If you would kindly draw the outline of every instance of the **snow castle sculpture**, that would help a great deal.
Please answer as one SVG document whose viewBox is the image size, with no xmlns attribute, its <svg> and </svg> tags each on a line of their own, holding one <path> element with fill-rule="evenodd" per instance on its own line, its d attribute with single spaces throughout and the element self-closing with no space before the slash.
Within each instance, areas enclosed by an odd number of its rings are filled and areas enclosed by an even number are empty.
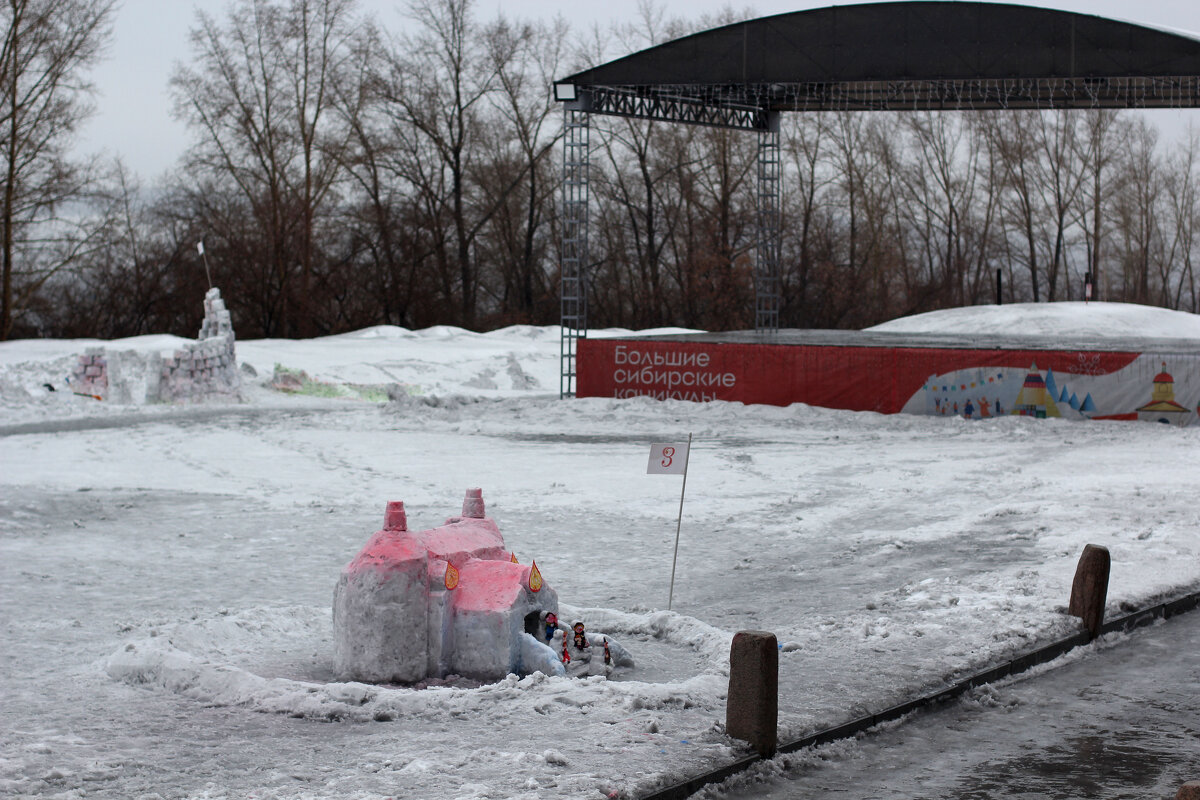
<svg viewBox="0 0 1200 800">
<path fill-rule="evenodd" d="M 236 401 L 240 399 L 241 379 L 236 360 L 235 335 L 231 318 L 218 289 L 213 287 L 204 296 L 204 316 L 197 340 L 186 344 L 169 355 L 144 354 L 134 350 L 114 351 L 101 347 L 89 348 L 78 358 L 68 382 L 76 394 L 123 404 L 135 404 L 165 402 L 176 403 L 219 401 Z"/>
<path fill-rule="evenodd" d="M 230 313 L 226 308 L 218 287 L 208 289 L 204 299 L 205 314 L 196 342 L 174 352 L 172 356 L 163 358 L 161 370 L 160 395 L 165 402 L 185 402 L 216 398 L 237 398 L 240 390 L 240 374 L 236 363 L 235 338 Z"/>
<path fill-rule="evenodd" d="M 355 559 L 343 570 L 334 593 L 333 613 L 335 670 L 341 679 L 377 682 L 411 682 L 454 674 L 477 679 L 499 679 L 510 673 L 566 674 L 558 654 L 535 636 L 544 627 L 547 614 L 558 614 L 557 593 L 543 582 L 535 564 L 522 565 L 507 551 L 496 523 L 484 513 L 482 491 L 468 488 L 461 516 L 449 518 L 443 526 L 420 532 L 409 532 L 403 502 L 388 502 L 383 529 L 375 533 Z"/>
</svg>

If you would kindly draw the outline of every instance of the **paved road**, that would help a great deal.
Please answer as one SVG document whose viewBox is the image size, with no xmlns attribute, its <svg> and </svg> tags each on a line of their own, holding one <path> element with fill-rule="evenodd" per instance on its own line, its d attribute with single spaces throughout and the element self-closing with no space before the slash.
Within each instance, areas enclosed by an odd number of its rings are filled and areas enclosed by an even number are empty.
<svg viewBox="0 0 1200 800">
<path fill-rule="evenodd" d="M 1192 612 L 1111 643 L 1104 643 L 1049 671 L 1038 670 L 994 687 L 985 687 L 951 708 L 918 717 L 852 743 L 841 743 L 813 752 L 782 757 L 790 762 L 782 775 L 724 792 L 710 792 L 706 796 L 728 798 L 913 798 L 969 800 L 1001 798 L 1160 798 L 1171 799 L 1184 781 L 1200 779 L 1200 612 Z"/>
</svg>

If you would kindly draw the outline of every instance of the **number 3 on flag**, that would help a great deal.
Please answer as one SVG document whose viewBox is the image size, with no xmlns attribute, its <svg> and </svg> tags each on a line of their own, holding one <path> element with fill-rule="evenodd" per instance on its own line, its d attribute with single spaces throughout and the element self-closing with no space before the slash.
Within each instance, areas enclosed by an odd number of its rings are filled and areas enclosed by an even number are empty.
<svg viewBox="0 0 1200 800">
<path fill-rule="evenodd" d="M 651 446 L 647 474 L 676 474 L 683 475 L 686 470 L 689 447 L 687 443 L 656 443 Z"/>
</svg>

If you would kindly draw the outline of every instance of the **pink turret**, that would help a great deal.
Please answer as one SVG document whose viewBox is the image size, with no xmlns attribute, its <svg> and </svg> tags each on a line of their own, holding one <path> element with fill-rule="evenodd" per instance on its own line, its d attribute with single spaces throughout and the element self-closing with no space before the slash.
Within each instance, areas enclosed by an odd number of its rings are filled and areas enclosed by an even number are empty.
<svg viewBox="0 0 1200 800">
<path fill-rule="evenodd" d="M 462 517 L 467 518 L 481 519 L 485 518 L 485 509 L 481 488 L 467 488 L 463 504 Z"/>
<path fill-rule="evenodd" d="M 385 517 L 384 530 L 391 531 L 407 531 L 407 522 L 405 509 L 403 501 L 390 501 L 387 505 L 385 513 Z"/>
</svg>

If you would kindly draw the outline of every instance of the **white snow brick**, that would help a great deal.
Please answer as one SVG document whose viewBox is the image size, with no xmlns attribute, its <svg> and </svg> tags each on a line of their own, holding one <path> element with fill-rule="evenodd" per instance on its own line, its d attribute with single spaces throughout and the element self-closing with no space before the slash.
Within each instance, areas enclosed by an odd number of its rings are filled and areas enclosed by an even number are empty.
<svg viewBox="0 0 1200 800">
<path fill-rule="evenodd" d="M 201 402 L 211 399 L 227 398 L 238 399 L 241 385 L 241 375 L 236 366 L 236 356 L 231 318 L 216 287 L 207 290 L 204 302 L 205 316 L 201 326 L 197 342 L 175 352 L 172 358 L 166 360 L 166 377 L 161 383 L 159 399 L 170 402 Z"/>
<path fill-rule="evenodd" d="M 522 633 L 520 639 L 520 656 L 521 672 L 527 674 L 535 672 L 540 672 L 549 676 L 566 676 L 566 670 L 561 660 L 560 654 L 544 643 L 527 633 Z"/>
<path fill-rule="evenodd" d="M 335 671 L 343 679 L 380 682 L 385 681 L 413 682 L 426 676 L 428 668 L 428 552 L 406 530 L 402 504 L 389 503 L 385 524 L 391 526 L 374 534 L 355 560 L 344 570 L 335 589 L 333 609 Z"/>
<path fill-rule="evenodd" d="M 557 610 L 557 594 L 545 584 L 538 593 L 531 592 L 527 585 L 530 567 L 505 560 L 486 560 L 472 559 L 461 568 L 461 581 L 454 598 L 453 645 L 449 660 L 451 671 L 464 676 L 483 679 L 502 677 L 511 672 L 522 672 L 524 640 L 526 635 L 525 621 L 527 617 L 539 621 L 542 613 Z"/>
</svg>

